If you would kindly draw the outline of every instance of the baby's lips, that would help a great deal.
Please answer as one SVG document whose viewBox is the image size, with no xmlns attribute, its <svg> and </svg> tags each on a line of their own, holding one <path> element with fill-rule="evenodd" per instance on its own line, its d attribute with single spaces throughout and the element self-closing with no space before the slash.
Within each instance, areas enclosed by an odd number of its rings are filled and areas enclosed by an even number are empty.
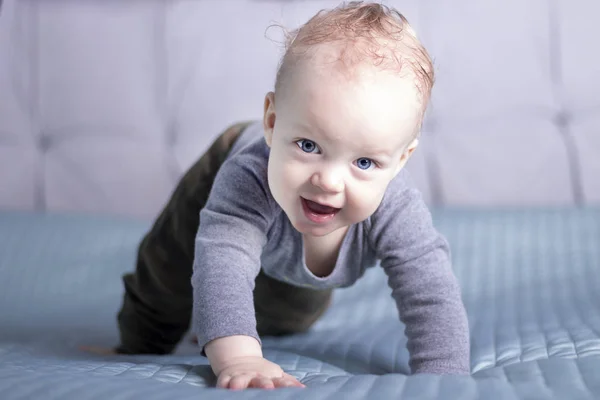
<svg viewBox="0 0 600 400">
<path fill-rule="evenodd" d="M 306 199 L 305 198 L 307 206 L 309 209 L 311 211 L 318 214 L 331 214 L 335 213 L 340 210 L 337 208 L 325 205 Z"/>
</svg>

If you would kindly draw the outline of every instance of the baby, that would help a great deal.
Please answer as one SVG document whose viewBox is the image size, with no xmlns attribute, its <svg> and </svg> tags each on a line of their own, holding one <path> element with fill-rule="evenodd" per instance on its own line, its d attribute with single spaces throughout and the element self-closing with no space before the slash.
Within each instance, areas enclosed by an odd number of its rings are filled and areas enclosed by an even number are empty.
<svg viewBox="0 0 600 400">
<path fill-rule="evenodd" d="M 304 385 L 262 356 L 261 337 L 306 332 L 328 307 L 333 289 L 354 284 L 367 269 L 379 263 L 387 275 L 408 342 L 412 373 L 469 374 L 469 327 L 458 284 L 451 267 L 448 244 L 432 225 L 431 217 L 418 191 L 410 185 L 404 166 L 417 147 L 422 120 L 429 98 L 434 76 L 431 60 L 402 14 L 383 5 L 353 2 L 317 14 L 291 36 L 277 75 L 274 90 L 265 96 L 263 121 L 236 124 L 222 133 L 197 163 L 185 174 L 159 217 L 141 243 L 135 272 L 124 276 L 125 295 L 118 319 L 122 338 L 116 353 L 171 353 L 191 325 L 202 353 L 208 357 L 219 387 L 237 389 L 251 387 L 268 388 Z"/>
</svg>

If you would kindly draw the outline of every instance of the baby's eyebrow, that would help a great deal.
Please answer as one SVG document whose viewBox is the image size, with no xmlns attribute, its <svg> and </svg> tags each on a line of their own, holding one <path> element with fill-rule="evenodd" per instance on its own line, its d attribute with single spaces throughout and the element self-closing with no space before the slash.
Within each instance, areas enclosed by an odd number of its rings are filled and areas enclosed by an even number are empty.
<svg viewBox="0 0 600 400">
<path fill-rule="evenodd" d="M 376 159 L 389 159 L 393 156 L 392 155 L 389 150 L 382 150 L 376 149 L 378 150 L 371 150 L 367 149 L 362 152 L 370 157 L 372 157 Z"/>
<path fill-rule="evenodd" d="M 316 130 L 305 123 L 301 121 L 299 121 L 295 123 L 296 126 L 302 130 L 309 133 L 314 133 L 315 131 Z"/>
</svg>

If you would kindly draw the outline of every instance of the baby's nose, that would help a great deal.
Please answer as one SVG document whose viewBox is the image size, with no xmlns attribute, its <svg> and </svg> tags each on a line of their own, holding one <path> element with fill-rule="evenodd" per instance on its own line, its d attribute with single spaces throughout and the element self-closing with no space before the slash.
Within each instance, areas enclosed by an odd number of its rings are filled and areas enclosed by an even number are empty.
<svg viewBox="0 0 600 400">
<path fill-rule="evenodd" d="M 342 177 L 340 173 L 333 170 L 326 169 L 328 170 L 323 170 L 316 173 L 312 175 L 311 182 L 313 185 L 318 187 L 322 190 L 327 192 L 338 193 L 344 189 L 344 185 Z"/>
</svg>

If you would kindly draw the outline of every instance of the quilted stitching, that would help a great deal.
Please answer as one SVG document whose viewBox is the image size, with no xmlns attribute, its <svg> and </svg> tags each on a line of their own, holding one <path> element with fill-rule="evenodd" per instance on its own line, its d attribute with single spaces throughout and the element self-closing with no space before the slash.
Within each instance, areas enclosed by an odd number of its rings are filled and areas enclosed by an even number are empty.
<svg viewBox="0 0 600 400">
<path fill-rule="evenodd" d="M 115 315 L 121 296 L 120 274 L 132 265 L 137 242 L 149 224 L 145 221 L 109 219 L 81 216 L 0 213 L 0 357 L 0 391 L 3 399 L 134 399 L 143 395 L 153 399 L 182 398 L 222 399 L 227 398 L 329 399 L 396 398 L 407 399 L 478 398 L 503 399 L 554 398 L 583 399 L 600 397 L 600 319 L 597 269 L 600 264 L 600 209 L 566 209 L 533 211 L 483 211 L 447 210 L 434 213 L 436 222 L 452 244 L 455 269 L 462 284 L 472 330 L 472 377 L 408 376 L 406 344 L 385 277 L 378 268 L 368 271 L 358 285 L 337 292 L 332 307 L 310 334 L 265 340 L 265 355 L 309 386 L 303 392 L 291 389 L 271 393 L 252 391 L 236 393 L 213 390 L 214 378 L 205 358 L 199 357 L 187 339 L 173 355 L 160 357 L 144 356 L 98 357 L 77 352 L 78 344 L 110 345 L 116 341 Z"/>
</svg>

